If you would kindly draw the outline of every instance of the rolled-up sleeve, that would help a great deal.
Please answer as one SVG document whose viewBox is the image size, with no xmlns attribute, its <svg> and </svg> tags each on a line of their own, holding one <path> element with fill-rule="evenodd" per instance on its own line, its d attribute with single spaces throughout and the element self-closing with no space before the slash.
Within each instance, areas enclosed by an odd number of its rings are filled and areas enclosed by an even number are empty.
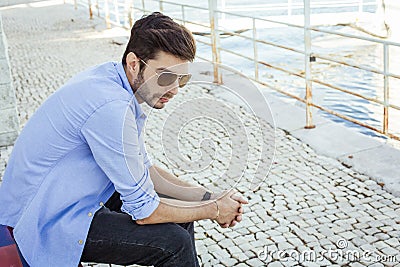
<svg viewBox="0 0 400 267">
<path fill-rule="evenodd" d="M 85 122 L 81 129 L 81 135 L 89 146 L 96 162 L 113 183 L 116 190 L 120 193 L 122 202 L 122 211 L 131 215 L 134 220 L 141 219 L 149 217 L 158 206 L 160 200 L 154 189 L 154 186 L 150 178 L 148 167 L 150 161 L 144 149 L 144 145 L 142 139 L 139 134 L 134 107 L 127 101 L 119 100 L 115 100 L 107 103 L 96 109 Z"/>
</svg>

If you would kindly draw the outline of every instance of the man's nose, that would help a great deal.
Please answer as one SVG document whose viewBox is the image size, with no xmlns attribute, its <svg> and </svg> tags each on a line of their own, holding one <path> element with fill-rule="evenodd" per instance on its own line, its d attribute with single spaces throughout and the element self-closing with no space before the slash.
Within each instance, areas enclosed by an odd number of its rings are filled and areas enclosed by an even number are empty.
<svg viewBox="0 0 400 267">
<path fill-rule="evenodd" d="M 176 95 L 178 92 L 178 86 L 175 86 L 170 90 L 168 92 L 174 95 Z"/>
</svg>

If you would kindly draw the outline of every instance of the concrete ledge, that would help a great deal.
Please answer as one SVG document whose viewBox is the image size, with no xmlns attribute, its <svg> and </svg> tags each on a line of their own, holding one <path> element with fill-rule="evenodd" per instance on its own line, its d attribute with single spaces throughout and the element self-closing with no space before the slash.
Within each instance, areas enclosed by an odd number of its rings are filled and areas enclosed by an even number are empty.
<svg viewBox="0 0 400 267">
<path fill-rule="evenodd" d="M 0 84 L 10 84 L 11 82 L 10 72 L 9 63 L 7 58 L 4 57 L 0 59 Z M 5 54 L 0 52 L 0 54 Z"/>
<path fill-rule="evenodd" d="M 399 197 L 400 195 L 400 174 L 399 170 L 400 162 L 400 151 L 386 145 L 382 145 L 377 147 L 354 153 L 342 156 L 339 160 L 355 170 L 364 173 L 373 178 L 383 186 L 388 191 Z"/>
<path fill-rule="evenodd" d="M 275 121 L 275 126 L 278 128 L 283 129 L 290 132 L 304 129 L 305 124 L 306 120 L 306 114 L 304 109 L 298 106 L 286 103 L 285 103 L 277 97 L 270 95 L 266 96 L 266 97 L 270 105 L 271 110 L 273 117 Z M 331 121 L 327 119 L 319 116 L 314 116 L 313 123 L 317 126 L 323 125 Z"/>
<path fill-rule="evenodd" d="M 336 159 L 345 166 L 353 169 L 370 177 L 381 184 L 386 190 L 396 196 L 400 196 L 400 173 L 398 169 L 400 165 L 400 150 L 396 149 L 382 141 L 360 133 L 352 129 L 339 124 L 315 114 L 313 114 L 313 121 L 316 126 L 314 129 L 305 129 L 305 109 L 288 103 L 270 93 L 265 93 L 266 97 L 270 102 L 271 109 L 276 123 L 276 127 L 281 128 L 308 145 L 315 150 L 318 154 L 327 156 Z"/>
<path fill-rule="evenodd" d="M 5 41 L 3 37 L 4 33 L 2 32 L 0 32 L 0 37 L 1 35 L 0 39 L 3 41 L 0 41 L 0 51 L 3 51 L 1 52 L 0 53 L 0 59 L 5 59 L 6 57 L 7 50 L 6 49 L 6 45 Z M 0 24 L 0 28 L 1 30 L 1 26 Z M 0 20 L 1 22 L 1 18 Z"/>
<path fill-rule="evenodd" d="M 319 154 L 331 157 L 338 158 L 346 154 L 356 153 L 361 151 L 382 146 L 382 142 L 378 141 L 360 133 L 354 131 L 349 128 L 334 122 L 331 122 L 321 125 L 316 124 L 316 128 L 312 129 L 305 129 L 304 127 L 290 132 L 293 136 L 308 144 Z"/>
<path fill-rule="evenodd" d="M 15 99 L 14 91 L 12 88 L 10 83 L 5 83 L 7 84 L 0 84 L 0 107 L 1 109 L 5 109 L 15 107 L 16 100 Z"/>
<path fill-rule="evenodd" d="M 17 114 L 16 105 L 15 91 L 12 82 L 11 74 L 10 70 L 9 59 L 7 51 L 7 43 L 5 34 L 3 29 L 2 22 L 2 18 L 0 13 L 0 146 L 5 146 L 13 144 L 18 135 L 19 125 Z"/>
<path fill-rule="evenodd" d="M 14 132 L 0 133 L 0 146 L 6 146 L 14 144 L 15 140 L 19 133 L 18 131 L 12 131 Z"/>
<path fill-rule="evenodd" d="M 15 107 L 12 107 L 8 109 L 1 109 L 0 112 L 1 116 L 0 117 L 0 134 L 3 133 L 8 133 L 18 129 L 18 122 L 15 111 Z"/>
</svg>

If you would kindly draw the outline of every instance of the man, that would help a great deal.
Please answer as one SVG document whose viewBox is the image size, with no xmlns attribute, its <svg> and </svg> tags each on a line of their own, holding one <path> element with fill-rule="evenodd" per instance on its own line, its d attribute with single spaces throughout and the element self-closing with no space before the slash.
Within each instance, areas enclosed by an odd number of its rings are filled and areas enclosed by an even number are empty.
<svg viewBox="0 0 400 267">
<path fill-rule="evenodd" d="M 121 63 L 106 63 L 92 68 L 77 75 L 45 101 L 25 126 L 16 142 L 5 172 L 0 190 L 0 224 L 12 227 L 15 239 L 22 254 L 30 266 L 77 266 L 80 261 L 126 265 L 135 264 L 162 266 L 198 266 L 194 238 L 193 221 L 212 218 L 223 227 L 233 226 L 242 219 L 242 207 L 247 201 L 233 190 L 215 194 L 200 186 L 188 184 L 151 163 L 145 151 L 142 134 L 145 116 L 139 103 L 145 103 L 160 110 L 190 79 L 187 64 L 195 57 L 195 43 L 190 31 L 160 13 L 154 13 L 137 21 L 131 31 L 131 36 Z"/>
</svg>

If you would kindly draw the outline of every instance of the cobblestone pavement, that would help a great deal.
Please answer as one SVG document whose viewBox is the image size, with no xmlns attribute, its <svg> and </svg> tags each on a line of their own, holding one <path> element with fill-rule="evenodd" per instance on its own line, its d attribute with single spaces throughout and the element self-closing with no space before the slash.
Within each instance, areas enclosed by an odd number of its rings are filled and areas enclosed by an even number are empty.
<svg viewBox="0 0 400 267">
<path fill-rule="evenodd" d="M 383 190 L 380 185 L 368 177 L 345 167 L 335 160 L 318 155 L 306 145 L 281 130 L 276 129 L 276 153 L 271 170 L 260 190 L 253 192 L 240 185 L 238 189 L 250 200 L 243 222 L 232 229 L 222 229 L 209 220 L 199 221 L 196 228 L 196 244 L 202 266 L 400 266 L 400 199 Z M 113 30 L 105 30 L 103 20 L 88 20 L 85 9 L 73 10 L 72 5 L 33 6 L 2 10 L 4 28 L 8 39 L 12 74 L 17 93 L 19 117 L 22 127 L 40 104 L 72 75 L 90 66 L 109 60 L 119 60 L 124 49 L 124 38 L 111 36 L 121 32 Z M 146 140 L 148 151 L 157 163 L 165 166 L 184 179 L 195 180 L 210 187 L 228 188 L 234 185 L 233 181 L 216 179 L 227 166 L 223 160 L 215 161 L 204 170 L 195 174 L 181 170 L 170 161 L 159 140 L 161 133 L 160 124 L 180 101 L 188 98 L 203 97 L 213 98 L 206 88 L 197 87 L 192 91 L 190 87 L 183 90 L 166 110 L 150 112 L 146 129 Z M 214 149 L 222 159 L 227 156 L 224 151 L 229 150 L 229 142 L 220 126 L 199 121 L 187 126 L 180 137 L 183 156 L 192 157 L 198 149 L 198 141 L 205 137 L 218 142 Z M 0 148 L 0 177 L 2 177 L 12 146 Z M 249 149 L 257 155 L 259 138 L 256 133 L 249 143 Z M 235 105 L 230 105 L 233 111 L 246 117 L 246 111 Z M 246 179 L 250 179 L 255 163 L 250 159 Z M 334 254 L 326 253 L 330 248 Z M 315 252 L 318 259 L 312 259 Z M 248 125 L 253 125 L 250 117 Z M 95 266 L 109 266 L 100 264 Z"/>
</svg>

